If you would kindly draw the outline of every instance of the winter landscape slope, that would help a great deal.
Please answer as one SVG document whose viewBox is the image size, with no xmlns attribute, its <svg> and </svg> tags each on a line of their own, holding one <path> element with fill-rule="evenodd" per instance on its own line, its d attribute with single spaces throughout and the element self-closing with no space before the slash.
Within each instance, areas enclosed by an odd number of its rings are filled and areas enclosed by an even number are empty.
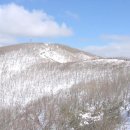
<svg viewBox="0 0 130 130">
<path fill-rule="evenodd" d="M 42 113 L 42 118 L 45 113 L 41 110 L 39 113 L 39 108 L 44 109 L 45 105 L 51 109 L 49 105 L 53 103 L 53 107 L 58 108 L 54 110 L 57 115 L 61 115 L 56 111 L 61 110 L 67 111 L 67 109 L 63 110 L 64 102 L 66 107 L 72 100 L 73 102 L 69 106 L 69 110 L 74 109 L 75 113 L 74 115 L 78 116 L 78 123 L 68 126 L 68 124 L 61 126 L 55 122 L 56 123 L 50 125 L 45 129 L 50 130 L 52 126 L 54 130 L 59 130 L 55 127 L 59 127 L 66 130 L 84 130 L 89 127 L 87 125 L 92 123 L 92 121 L 99 121 L 107 112 L 105 114 L 106 108 L 104 108 L 105 103 L 110 107 L 109 110 L 116 106 L 111 104 L 118 104 L 116 108 L 122 103 L 119 109 L 122 108 L 122 109 L 127 108 L 129 93 L 128 89 L 130 84 L 130 61 L 115 59 L 107 59 L 93 55 L 83 51 L 58 44 L 21 44 L 4 47 L 0 47 L 0 108 L 15 108 L 16 106 L 20 106 L 25 109 L 25 108 L 30 109 L 30 103 L 34 104 L 35 107 L 31 106 L 31 111 L 35 109 L 35 111 L 40 114 L 32 115 L 37 119 Z M 21 117 L 21 110 L 17 116 L 20 117 L 12 123 L 16 124 L 12 126 L 12 128 L 18 130 L 18 127 L 14 128 L 20 120 L 22 122 L 25 117 L 23 117 L 24 113 L 24 110 L 22 110 L 23 115 Z M 43 102 L 44 97 L 47 97 L 48 103 L 43 106 L 36 107 L 37 101 Z M 0 128 L 4 130 L 11 129 L 10 124 L 5 127 L 0 124 Z M 34 130 L 42 129 L 44 127 L 42 125 L 38 126 L 37 125 L 33 125 Z M 80 102 L 81 103 L 74 108 L 74 102 Z M 30 124 L 27 128 L 22 128 L 27 130 L 32 129 Z M 98 113 L 94 114 L 97 116 L 92 116 L 92 113 L 97 112 L 98 107 Z M 62 121 L 68 123 L 68 120 L 64 120 Z M 35 124 L 31 120 L 29 123 Z M 6 119 L 1 118 L 2 121 Z M 69 99 L 70 101 L 65 104 Z M 99 113 L 99 109 L 102 111 Z M 61 116 L 60 119 L 64 119 Z M 62 102 L 59 104 L 60 100 Z M 67 119 L 71 117 L 69 116 Z M 76 118 L 73 123 L 75 122 Z M 53 101 L 54 99 L 55 103 Z"/>
<path fill-rule="evenodd" d="M 1 105 L 20 103 L 24 104 L 31 100 L 39 97 L 51 92 L 56 92 L 61 89 L 65 89 L 72 86 L 73 84 L 77 84 L 83 81 L 87 82 L 94 79 L 100 79 L 105 76 L 103 69 L 107 69 L 105 70 L 108 71 L 107 78 L 111 78 L 111 74 L 113 70 L 110 68 L 117 65 L 121 67 L 122 66 L 129 67 L 130 63 L 122 60 L 110 59 L 100 59 L 98 57 L 76 49 L 70 48 L 66 46 L 60 45 L 38 44 L 24 44 L 22 45 L 17 45 L 5 47 L 0 47 L 0 75 L 1 79 L 0 90 L 1 94 L 0 95 L 2 100 L 0 102 Z"/>
<path fill-rule="evenodd" d="M 4 99 L 1 104 L 11 103 L 12 100 L 17 101 L 17 104 L 24 96 L 24 101 L 32 99 L 36 95 L 40 95 L 42 96 L 44 91 L 50 91 L 53 87 L 55 82 L 58 85 L 56 86 L 55 91 L 59 89 L 64 86 L 70 86 L 75 82 L 72 77 L 72 80 L 67 84 L 64 80 L 70 75 L 64 74 L 62 79 L 59 78 L 61 77 L 60 73 L 61 72 L 57 73 L 58 69 L 56 71 L 52 68 L 46 68 L 50 66 L 51 66 L 55 68 L 55 66 L 61 66 L 61 67 L 65 66 L 59 63 L 66 63 L 65 67 L 66 65 L 67 67 L 67 63 L 75 62 L 79 62 L 92 59 L 97 59 L 98 57 L 92 55 L 85 52 L 81 51 L 61 45 L 36 44 L 23 44 L 21 45 L 17 45 L 5 47 L 0 48 L 0 63 L 1 63 L 0 67 L 1 87 L 0 86 L 1 92 L 1 96 L 5 98 Z M 31 86 L 28 84 L 32 84 Z M 67 73 L 67 71 L 64 72 Z M 13 95 L 18 95 L 16 96 Z"/>
</svg>

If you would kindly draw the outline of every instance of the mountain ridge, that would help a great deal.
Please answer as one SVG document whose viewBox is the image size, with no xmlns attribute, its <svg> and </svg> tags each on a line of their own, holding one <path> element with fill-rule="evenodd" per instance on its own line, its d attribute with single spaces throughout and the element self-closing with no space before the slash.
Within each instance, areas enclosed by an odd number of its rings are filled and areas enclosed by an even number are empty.
<svg viewBox="0 0 130 130">
<path fill-rule="evenodd" d="M 36 48 L 34 47 L 38 48 L 38 46 L 42 48 L 43 47 L 48 48 L 49 46 L 51 50 L 52 49 L 54 48 L 55 49 L 60 48 L 58 49 L 69 51 L 67 52 L 78 53 L 79 52 L 89 56 L 92 57 L 90 56 L 97 58 L 99 57 L 95 55 L 94 55 L 78 49 L 66 46 L 67 45 L 59 44 L 55 44 L 41 43 L 26 43 L 22 44 L 17 44 L 13 45 L 5 46 L 0 47 L 0 55 L 5 54 L 7 52 L 16 51 L 22 49 L 27 49 L 25 48 L 31 49 Z"/>
</svg>

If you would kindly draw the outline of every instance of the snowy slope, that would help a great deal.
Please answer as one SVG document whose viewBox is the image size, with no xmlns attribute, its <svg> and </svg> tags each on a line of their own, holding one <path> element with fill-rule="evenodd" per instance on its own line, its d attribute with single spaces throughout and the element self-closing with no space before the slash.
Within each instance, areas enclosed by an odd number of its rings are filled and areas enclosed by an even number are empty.
<svg viewBox="0 0 130 130">
<path fill-rule="evenodd" d="M 63 90 L 69 88 L 73 85 L 82 82 L 88 82 L 94 80 L 99 80 L 99 82 L 106 78 L 112 80 L 113 71 L 117 72 L 119 73 L 115 73 L 116 77 L 120 72 L 119 69 L 121 68 L 122 73 L 126 71 L 126 70 L 130 70 L 130 61 L 119 60 L 115 59 L 101 59 L 98 57 L 79 50 L 56 44 L 25 44 L 21 45 L 18 45 L 0 48 L 0 101 L 0 105 L 3 106 L 19 104 L 23 105 L 28 103 L 32 100 L 38 99 L 44 95 L 52 93 L 56 93 L 60 90 Z"/>
</svg>

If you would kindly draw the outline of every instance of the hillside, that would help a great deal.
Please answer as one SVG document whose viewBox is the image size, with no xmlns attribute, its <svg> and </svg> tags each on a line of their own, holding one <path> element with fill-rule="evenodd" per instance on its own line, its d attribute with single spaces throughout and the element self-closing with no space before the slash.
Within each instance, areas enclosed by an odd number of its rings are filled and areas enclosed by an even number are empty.
<svg viewBox="0 0 130 130">
<path fill-rule="evenodd" d="M 63 72 L 63 78 L 60 79 L 62 72 L 59 71 L 59 67 L 63 68 L 68 65 L 67 64 L 77 62 L 81 62 L 89 59 L 95 59 L 99 57 L 97 57 L 82 51 L 80 51 L 76 49 L 70 48 L 66 46 L 61 45 L 35 44 L 23 44 L 21 45 L 17 45 L 5 47 L 0 48 L 0 60 L 1 64 L 0 68 L 1 82 L 1 86 L 4 86 L 4 93 L 1 90 L 2 94 L 1 93 L 2 98 L 4 94 L 5 100 L 4 104 L 8 103 L 7 104 L 12 101 L 11 95 L 17 95 L 16 97 L 18 98 L 12 100 L 17 100 L 17 101 L 22 100 L 21 95 L 25 97 L 24 101 L 27 102 L 25 101 L 29 99 L 31 100 L 33 96 L 37 95 L 43 95 L 43 91 L 50 91 L 53 87 L 54 83 L 58 84 L 55 90 L 60 89 L 61 84 L 62 84 L 62 88 L 65 88 L 63 86 L 70 86 L 76 81 L 72 81 L 67 84 L 63 82 L 70 74 L 65 78 L 65 73 L 69 73 L 66 70 L 64 74 Z M 29 88 L 29 92 L 27 93 L 28 86 L 31 82 L 31 88 Z M 65 64 L 67 65 L 59 64 L 62 63 L 67 63 Z M 7 94 L 9 90 L 10 94 Z M 32 96 L 29 96 L 31 92 Z M 5 94 L 5 90 L 6 92 L 7 90 L 6 95 Z M 59 77 L 59 81 L 57 81 L 58 79 Z M 43 89 L 43 85 L 45 86 Z M 6 99 L 8 99 L 7 103 Z"/>
<path fill-rule="evenodd" d="M 18 130 L 23 127 L 22 125 L 24 120 L 28 125 L 29 126 L 24 126 L 24 130 L 34 129 L 35 130 L 43 130 L 40 128 L 44 124 L 38 124 L 34 119 L 33 123 L 30 119 L 28 123 L 24 119 L 29 118 L 29 113 L 33 116 L 30 118 L 38 118 L 40 114 L 43 114 L 41 118 L 43 118 L 45 113 L 42 111 L 47 111 L 46 116 L 48 120 L 51 124 L 51 126 L 46 126 L 48 130 L 52 129 L 55 130 L 60 130 L 57 128 L 61 128 L 64 130 L 85 130 L 87 127 L 89 130 L 89 124 L 100 121 L 107 112 L 107 110 L 114 109 L 115 107 L 119 109 L 121 108 L 124 109 L 129 103 L 128 99 L 129 99 L 130 71 L 130 61 L 115 59 L 107 59 L 96 56 L 83 51 L 58 44 L 20 44 L 16 45 L 4 47 L 0 47 L 0 103 L 0 109 L 6 113 L 6 109 L 11 108 L 11 112 L 16 113 L 17 117 L 14 122 L 14 125 L 11 124 L 12 119 L 9 120 L 10 124 L 5 127 L 0 124 L 0 128 L 3 130 L 9 129 Z M 67 122 L 73 118 L 74 118 L 74 121 L 69 127 L 68 124 L 60 126 L 63 122 L 69 123 Z M 48 115 L 53 111 L 58 115 L 52 115 L 51 122 Z M 71 119 L 63 117 L 68 113 L 72 114 Z M 55 121 L 59 121 L 59 118 L 62 119 L 62 123 L 57 125 L 57 122 L 53 122 L 52 117 Z M 25 111 L 30 111 L 25 115 L 28 117 L 24 117 Z M 7 119 L 1 118 L 1 122 Z M 58 113 L 63 110 L 64 114 Z M 21 122 L 19 128 L 18 127 L 18 122 Z M 61 114 L 61 117 L 54 117 Z M 116 126 L 112 125 L 111 130 Z M 91 116 L 92 113 L 96 115 L 97 116 Z M 103 106 L 109 106 L 109 109 L 105 107 Z M 13 115 L 9 114 L 11 119 Z M 18 106 L 19 110 L 15 110 Z M 78 124 L 76 120 L 76 119 L 78 118 Z M 110 121 L 108 124 L 111 125 Z M 46 110 L 50 109 L 50 111 Z"/>
</svg>

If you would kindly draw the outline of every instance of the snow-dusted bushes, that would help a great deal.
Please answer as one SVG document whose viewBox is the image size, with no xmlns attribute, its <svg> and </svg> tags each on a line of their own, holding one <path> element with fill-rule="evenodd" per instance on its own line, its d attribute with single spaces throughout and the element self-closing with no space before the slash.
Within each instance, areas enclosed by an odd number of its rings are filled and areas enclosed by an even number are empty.
<svg viewBox="0 0 130 130">
<path fill-rule="evenodd" d="M 120 108 L 124 105 L 124 101 L 126 101 L 129 97 L 129 91 L 130 77 L 129 72 L 124 69 L 119 68 L 119 71 L 113 71 L 111 79 L 110 78 L 106 79 L 95 80 L 85 83 L 86 82 L 81 82 L 72 86 L 71 88 L 64 90 L 59 91 L 57 94 L 53 93 L 49 95 L 44 96 L 37 100 L 33 101 L 24 107 L 17 107 L 17 109 L 11 110 L 9 109 L 5 110 L 1 110 L 0 114 L 2 115 L 0 129 L 5 130 L 52 130 L 108 130 L 114 130 L 117 126 L 117 125 L 121 123 Z"/>
<path fill-rule="evenodd" d="M 46 52 L 47 45 L 34 46 L 32 45 L 25 46 L 20 49 L 13 49 L 6 48 L 6 51 L 0 52 L 0 72 L 0 130 L 87 130 L 113 130 L 117 125 L 121 123 L 120 116 L 120 107 L 124 107 L 124 102 L 128 104 L 130 80 L 130 63 L 129 61 L 114 59 L 101 59 L 95 58 L 91 60 L 84 60 L 79 58 L 84 55 L 88 56 L 84 52 L 81 56 L 81 53 L 76 52 L 79 50 L 72 50 L 67 47 L 65 51 L 59 50 L 59 46 L 56 46 L 57 49 L 53 48 Z M 66 63 L 61 63 L 61 61 L 65 59 L 59 59 L 65 56 L 67 61 L 72 59 L 72 62 Z M 57 60 L 57 55 L 63 55 L 58 58 L 59 62 L 53 60 L 56 58 Z M 78 55 L 79 59 L 78 60 L 76 54 Z M 53 52 L 57 51 L 57 53 Z"/>
</svg>

